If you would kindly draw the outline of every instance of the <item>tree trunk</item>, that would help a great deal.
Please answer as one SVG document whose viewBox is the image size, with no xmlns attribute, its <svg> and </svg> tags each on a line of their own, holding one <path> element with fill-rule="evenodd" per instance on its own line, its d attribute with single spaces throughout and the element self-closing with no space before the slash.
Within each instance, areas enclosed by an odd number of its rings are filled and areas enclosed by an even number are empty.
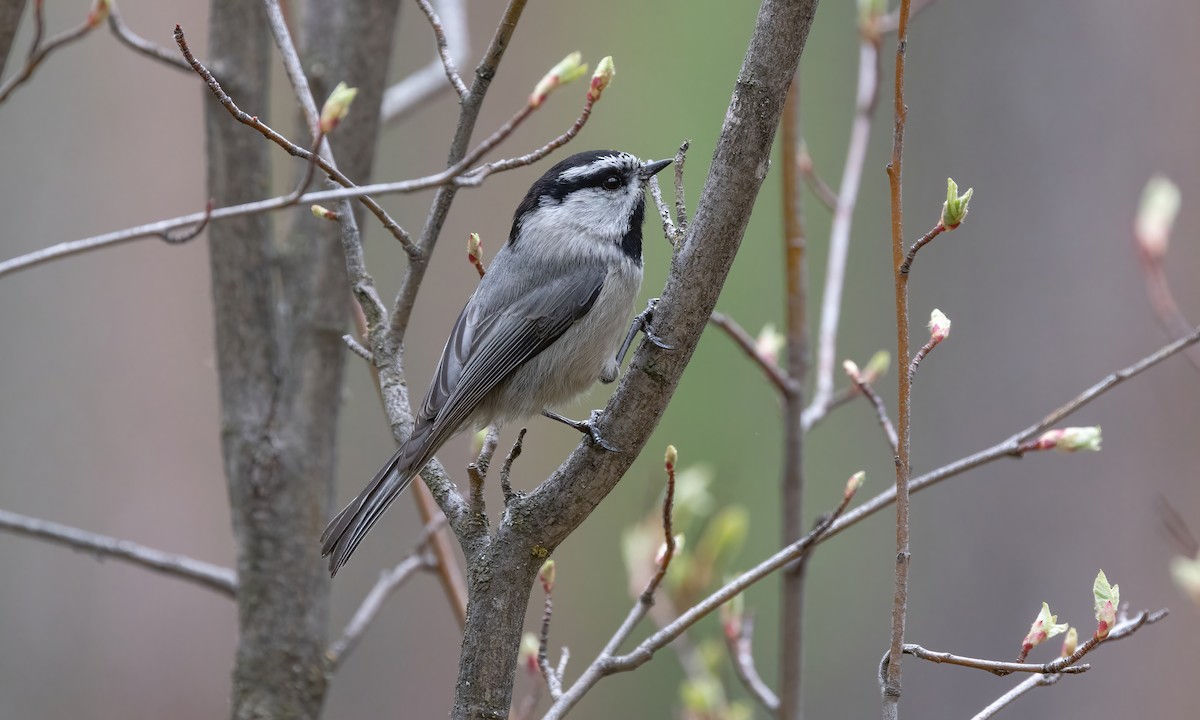
<svg viewBox="0 0 1200 720">
<path fill-rule="evenodd" d="M 288 238 L 276 242 L 267 215 L 215 223 L 209 232 L 221 405 L 222 442 L 237 549 L 239 640 L 233 676 L 233 718 L 318 718 L 326 691 L 325 651 L 330 583 L 319 555 L 317 538 L 330 514 L 345 350 L 340 339 L 348 323 L 350 298 L 336 224 L 314 218 L 306 210 L 297 212 Z M 333 142 L 343 171 L 360 182 L 367 181 L 378 128 L 378 111 L 396 12 L 396 0 L 336 3 L 314 2 L 305 17 L 312 46 L 308 64 L 323 68 L 312 79 L 318 106 L 332 83 L 342 79 L 361 88 L 354 110 Z M 213 0 L 209 55 L 215 65 L 229 69 L 230 78 L 219 78 L 233 99 L 251 114 L 266 113 L 271 42 L 261 4 L 244 0 Z M 218 205 L 270 197 L 268 153 L 276 150 L 259 135 L 236 122 L 205 91 L 210 193 Z M 294 139 L 303 146 L 311 142 L 307 136 Z"/>
</svg>

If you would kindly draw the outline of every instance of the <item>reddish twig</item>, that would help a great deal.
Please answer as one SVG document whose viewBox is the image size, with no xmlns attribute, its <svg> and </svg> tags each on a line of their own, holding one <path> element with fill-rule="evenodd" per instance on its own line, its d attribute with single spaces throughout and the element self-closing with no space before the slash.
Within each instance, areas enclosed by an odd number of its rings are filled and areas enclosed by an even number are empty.
<svg viewBox="0 0 1200 720">
<path fill-rule="evenodd" d="M 548 561 L 541 571 L 541 577 L 544 594 L 544 602 L 537 657 L 537 665 L 545 681 L 552 700 L 556 700 L 562 695 L 562 678 L 570 651 L 564 648 L 558 669 L 552 668 L 549 661 L 548 648 L 550 627 L 553 611 L 553 603 L 552 598 L 554 583 L 552 561 Z"/>
<path fill-rule="evenodd" d="M 900 372 L 898 376 L 898 445 L 895 485 L 896 493 L 896 560 L 891 635 L 886 672 L 881 681 L 885 720 L 898 718 L 898 705 L 901 692 L 901 665 L 906 617 L 910 558 L 909 535 L 909 482 L 911 467 L 910 454 L 911 442 L 910 373 Z M 908 275 L 900 271 L 904 256 L 903 238 L 902 171 L 903 145 L 907 110 L 904 98 L 905 67 L 911 0 L 900 0 L 894 82 L 894 119 L 892 157 L 887 169 L 890 194 L 892 252 L 894 276 L 897 348 L 897 358 L 909 358 Z"/>
<path fill-rule="evenodd" d="M 899 272 L 903 275 L 907 275 L 910 271 L 912 265 L 919 250 L 947 229 L 940 221 L 928 232 L 911 246 L 904 261 L 899 268 Z"/>
<path fill-rule="evenodd" d="M 762 371 L 783 396 L 793 393 L 796 383 L 778 365 L 773 359 L 764 356 L 758 352 L 755 341 L 737 322 L 730 317 L 720 312 L 714 312 L 710 315 L 709 323 L 723 330 L 735 343 Z"/>
<path fill-rule="evenodd" d="M 736 633 L 724 632 L 727 647 L 730 653 L 735 674 L 749 693 L 769 714 L 774 715 L 779 711 L 780 704 L 779 699 L 762 679 L 756 668 L 752 650 L 752 641 L 754 621 L 752 614 L 747 614 L 741 621 Z"/>
<path fill-rule="evenodd" d="M 52 37 L 43 44 L 45 26 L 44 13 L 44 0 L 34 0 L 34 36 L 25 65 L 6 81 L 0 84 L 0 103 L 4 102 L 16 88 L 28 81 L 43 60 L 51 53 L 81 38 L 96 27 L 102 19 L 93 20 L 91 14 L 81 25 Z"/>
<path fill-rule="evenodd" d="M 848 361 L 845 365 L 846 372 L 856 390 L 864 395 L 872 404 L 876 412 L 878 420 L 886 435 L 893 455 L 898 455 L 898 439 L 897 434 L 888 414 L 887 409 L 881 397 L 876 393 L 868 380 L 862 376 L 857 366 Z"/>
<path fill-rule="evenodd" d="M 208 225 L 211 219 L 213 211 L 213 200 L 209 199 L 206 205 L 203 217 L 193 227 L 171 232 L 162 232 L 157 234 L 164 242 L 170 245 L 183 244 L 197 237 Z"/>
</svg>

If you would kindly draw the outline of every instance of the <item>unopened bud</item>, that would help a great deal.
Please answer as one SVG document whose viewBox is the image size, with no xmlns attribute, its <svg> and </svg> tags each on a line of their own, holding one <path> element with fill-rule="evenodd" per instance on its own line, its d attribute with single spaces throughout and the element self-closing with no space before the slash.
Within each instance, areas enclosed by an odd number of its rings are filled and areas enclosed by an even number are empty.
<svg viewBox="0 0 1200 720">
<path fill-rule="evenodd" d="M 848 501 L 852 498 L 857 491 L 861 488 L 865 478 L 865 471 L 860 471 L 852 475 L 847 482 L 844 492 L 844 499 Z"/>
<path fill-rule="evenodd" d="M 891 360 L 891 355 L 889 351 L 885 350 L 879 350 L 869 359 L 863 371 L 863 377 L 865 381 L 874 383 L 877 379 L 886 375 L 890 368 Z"/>
<path fill-rule="evenodd" d="M 539 673 L 538 658 L 540 644 L 537 636 L 531 632 L 527 632 L 522 635 L 518 657 L 518 664 L 523 667 L 531 675 L 535 676 Z"/>
<path fill-rule="evenodd" d="M 673 470 L 677 462 L 678 455 L 677 450 L 674 445 L 668 445 L 665 454 L 665 465 L 669 470 Z"/>
<path fill-rule="evenodd" d="M 770 364 L 776 364 L 778 360 L 778 353 L 786 343 L 785 337 L 775 329 L 774 324 L 765 324 L 755 341 L 755 352 L 761 360 Z"/>
<path fill-rule="evenodd" d="M 846 359 L 843 363 L 843 370 L 850 379 L 856 382 L 860 380 L 861 376 L 859 367 L 852 359 Z"/>
<path fill-rule="evenodd" d="M 1095 632 L 1095 639 L 1101 640 L 1107 637 L 1116 623 L 1117 614 L 1120 602 L 1119 585 L 1110 585 L 1102 569 L 1095 579 L 1093 588 L 1095 615 L 1097 622 L 1097 628 Z"/>
<path fill-rule="evenodd" d="M 943 312 L 935 308 L 931 313 L 930 320 L 928 326 L 930 333 L 930 340 L 933 345 L 937 345 L 948 337 L 951 327 L 951 321 Z"/>
<path fill-rule="evenodd" d="M 605 56 L 598 64 L 596 70 L 593 75 L 587 97 L 590 102 L 594 102 L 598 100 L 604 90 L 610 83 L 615 74 L 615 65 L 611 56 Z"/>
<path fill-rule="evenodd" d="M 539 571 L 539 576 L 544 592 L 548 594 L 553 592 L 556 576 L 556 568 L 554 559 L 547 559 Z"/>
<path fill-rule="evenodd" d="M 587 65 L 581 63 L 582 55 L 577 51 L 568 55 L 551 69 L 537 84 L 529 99 L 530 106 L 537 107 L 541 105 L 549 94 L 557 88 L 579 78 L 587 72 Z"/>
<path fill-rule="evenodd" d="M 943 206 L 940 224 L 947 229 L 952 230 L 962 223 L 968 212 L 970 200 L 973 194 L 973 188 L 968 189 L 963 195 L 958 195 L 958 187 L 954 180 L 948 177 L 947 186 L 947 198 Z"/>
<path fill-rule="evenodd" d="M 340 219 L 337 213 L 319 204 L 313 204 L 311 207 L 311 211 L 314 216 L 321 219 L 336 221 Z"/>
<path fill-rule="evenodd" d="M 1072 427 L 1051 429 L 1042 434 L 1033 444 L 1032 448 L 1037 450 L 1054 449 L 1070 452 L 1082 450 L 1097 451 L 1101 449 L 1102 434 L 1100 426 L 1091 426 L 1087 427 Z"/>
<path fill-rule="evenodd" d="M 1180 556 L 1173 558 L 1170 563 L 1171 574 L 1176 584 L 1187 593 L 1196 604 L 1200 606 L 1200 554 L 1196 558 L 1192 559 Z"/>
<path fill-rule="evenodd" d="M 327 99 L 322 109 L 319 123 L 320 133 L 327 134 L 332 132 L 348 114 L 350 107 L 358 92 L 357 88 L 351 88 L 344 82 L 339 82 Z"/>
<path fill-rule="evenodd" d="M 1061 657 L 1069 657 L 1076 652 L 1078 641 L 1078 633 L 1076 628 L 1072 626 L 1068 628 L 1066 635 L 1065 635 L 1061 650 Z"/>
<path fill-rule="evenodd" d="M 1065 632 L 1069 625 L 1065 623 L 1057 624 L 1057 616 L 1050 613 L 1047 603 L 1044 602 L 1037 618 L 1032 624 L 1028 634 L 1023 640 L 1021 656 L 1023 660 L 1030 650 L 1048 639 Z"/>
<path fill-rule="evenodd" d="M 468 240 L 468 259 L 473 263 L 478 262 L 481 258 L 481 239 L 479 233 L 470 233 Z"/>
<path fill-rule="evenodd" d="M 89 27 L 94 27 L 105 21 L 108 17 L 111 9 L 110 0 L 95 0 L 91 8 L 87 17 L 87 23 Z"/>
<path fill-rule="evenodd" d="M 728 639 L 737 639 L 741 635 L 744 616 L 744 600 L 742 592 L 738 594 L 720 607 L 720 617 L 723 630 Z"/>
<path fill-rule="evenodd" d="M 1155 175 L 1148 181 L 1142 194 L 1134 229 L 1135 238 L 1143 252 L 1152 260 L 1161 260 L 1168 250 L 1170 235 L 1181 204 L 1181 196 L 1178 186 L 1163 175 Z"/>
</svg>

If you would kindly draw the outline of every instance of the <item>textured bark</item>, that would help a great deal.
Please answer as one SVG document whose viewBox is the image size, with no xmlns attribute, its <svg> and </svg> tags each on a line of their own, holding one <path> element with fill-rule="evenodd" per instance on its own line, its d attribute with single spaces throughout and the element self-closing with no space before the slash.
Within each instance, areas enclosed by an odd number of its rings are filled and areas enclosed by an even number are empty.
<svg viewBox="0 0 1200 720">
<path fill-rule="evenodd" d="M 25 0 L 0 0 L 0 76 L 3 76 L 4 70 L 11 46 L 16 33 L 25 4 Z"/>
<path fill-rule="evenodd" d="M 318 718 L 326 691 L 325 650 L 330 584 L 315 545 L 331 507 L 344 353 L 340 338 L 349 321 L 349 292 L 336 227 L 297 210 L 295 225 L 284 241 L 275 242 L 268 216 L 247 217 L 215 224 L 209 231 L 221 406 L 222 441 L 238 555 L 239 642 L 233 675 L 233 718 Z M 319 105 L 327 85 L 343 77 L 361 88 L 355 111 L 340 129 L 335 147 L 342 169 L 357 180 L 366 180 L 375 141 L 379 103 L 395 14 L 396 0 L 332 3 L 320 8 L 322 33 L 312 32 L 314 64 L 325 70 L 313 83 Z M 245 0 L 213 0 L 209 56 L 230 74 L 222 80 L 228 92 L 246 109 L 266 112 L 271 43 L 261 4 Z M 270 196 L 267 155 L 274 148 L 230 118 L 226 110 L 205 97 L 210 193 L 219 205 Z"/>
<path fill-rule="evenodd" d="M 759 189 L 769 167 L 769 156 L 787 92 L 816 10 L 816 0 L 764 0 L 738 79 L 695 217 L 677 255 L 654 317 L 655 328 L 677 349 L 668 353 L 643 343 L 599 424 L 603 436 L 624 450 L 614 454 L 582 443 L 560 468 L 533 493 L 510 503 L 492 542 L 468 560 L 470 600 L 453 717 L 491 719 L 507 717 L 524 612 L 538 564 L 585 519 L 627 471 L 661 417 L 698 342 L 742 240 Z"/>
</svg>

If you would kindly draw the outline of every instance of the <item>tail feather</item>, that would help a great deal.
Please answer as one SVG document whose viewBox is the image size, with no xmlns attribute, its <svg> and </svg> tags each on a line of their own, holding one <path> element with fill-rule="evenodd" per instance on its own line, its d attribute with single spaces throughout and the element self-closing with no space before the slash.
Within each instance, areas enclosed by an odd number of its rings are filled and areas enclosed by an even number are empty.
<svg viewBox="0 0 1200 720">
<path fill-rule="evenodd" d="M 342 567 L 367 533 L 395 498 L 406 488 L 432 457 L 433 452 L 424 441 L 427 433 L 416 430 L 408 442 L 404 444 L 379 471 L 362 492 L 331 521 L 321 536 L 322 556 L 329 556 L 329 569 L 332 577 Z"/>
</svg>

